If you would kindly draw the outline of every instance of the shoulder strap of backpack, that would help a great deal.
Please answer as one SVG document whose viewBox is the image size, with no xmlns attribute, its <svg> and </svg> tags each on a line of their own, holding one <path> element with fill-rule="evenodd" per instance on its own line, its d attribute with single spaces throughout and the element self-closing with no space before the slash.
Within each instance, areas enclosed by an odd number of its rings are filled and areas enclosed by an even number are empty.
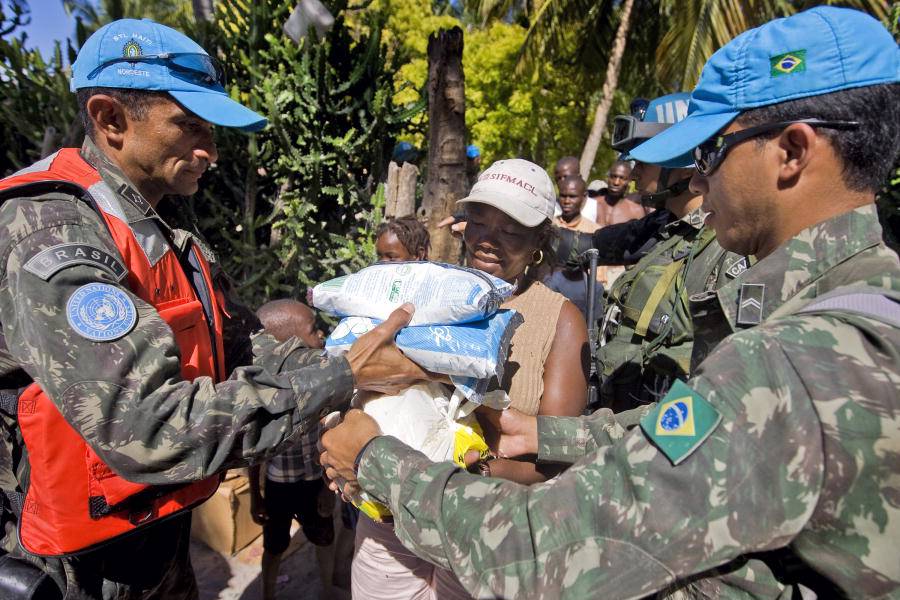
<svg viewBox="0 0 900 600">
<path fill-rule="evenodd" d="M 852 314 L 876 320 L 900 329 L 900 292 L 866 286 L 840 288 L 817 298 L 794 313 L 801 314 L 832 312 L 839 312 Z"/>
</svg>

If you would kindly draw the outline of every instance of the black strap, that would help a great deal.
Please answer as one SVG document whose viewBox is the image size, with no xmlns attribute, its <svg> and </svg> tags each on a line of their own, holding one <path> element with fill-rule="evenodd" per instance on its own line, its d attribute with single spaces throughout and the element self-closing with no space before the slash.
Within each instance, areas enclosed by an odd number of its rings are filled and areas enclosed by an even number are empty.
<svg viewBox="0 0 900 600">
<path fill-rule="evenodd" d="M 16 417 L 18 412 L 18 402 L 20 390 L 0 389 L 0 411 L 1 411 L 11 417 Z"/>
<path fill-rule="evenodd" d="M 20 517 L 24 509 L 25 494 L 15 490 L 9 490 L 3 489 L 2 492 L 6 497 L 11 510 L 18 520 Z"/>
</svg>

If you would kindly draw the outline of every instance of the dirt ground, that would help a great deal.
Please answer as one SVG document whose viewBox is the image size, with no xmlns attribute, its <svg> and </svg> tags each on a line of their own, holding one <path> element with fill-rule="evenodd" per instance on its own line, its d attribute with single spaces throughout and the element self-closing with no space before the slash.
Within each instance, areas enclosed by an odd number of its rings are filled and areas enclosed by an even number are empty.
<svg viewBox="0 0 900 600">
<path fill-rule="evenodd" d="M 278 600 L 349 600 L 349 592 L 334 586 L 324 589 L 320 572 L 320 561 L 325 565 L 333 565 L 335 572 L 332 581 L 346 587 L 349 583 L 349 561 L 352 557 L 352 530 L 343 529 L 338 521 L 336 525 L 336 544 L 326 549 L 318 549 L 306 540 L 295 522 L 292 541 L 282 560 L 279 572 L 277 595 Z M 262 540 L 261 535 L 254 542 L 234 556 L 226 556 L 195 540 L 191 540 L 191 558 L 199 586 L 200 600 L 262 600 L 261 570 Z M 335 551 L 342 553 L 342 560 L 334 561 Z"/>
</svg>

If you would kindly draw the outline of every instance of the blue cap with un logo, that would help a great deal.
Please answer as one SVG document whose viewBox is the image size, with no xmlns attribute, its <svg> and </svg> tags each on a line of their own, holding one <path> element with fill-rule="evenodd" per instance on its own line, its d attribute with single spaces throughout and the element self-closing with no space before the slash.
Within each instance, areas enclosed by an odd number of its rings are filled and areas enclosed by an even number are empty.
<svg viewBox="0 0 900 600">
<path fill-rule="evenodd" d="M 687 115 L 690 98 L 690 94 L 685 92 L 678 92 L 656 98 L 640 107 L 640 122 L 645 123 L 655 123 L 670 126 L 683 120 Z M 664 162 L 659 165 L 668 168 L 687 168 L 693 166 L 693 158 L 690 151 Z M 624 160 L 636 160 L 632 152 L 625 152 L 620 158 Z M 656 131 L 646 133 L 649 137 L 661 135 L 662 131 L 657 127 Z M 640 131 L 634 131 L 638 138 L 642 137 Z"/>
<path fill-rule="evenodd" d="M 213 124 L 255 132 L 265 127 L 267 120 L 262 116 L 231 99 L 225 91 L 222 68 L 218 61 L 192 40 L 176 30 L 149 20 L 121 19 L 108 24 L 98 30 L 85 42 L 72 66 L 71 91 L 89 87 L 100 87 L 165 91 L 184 107 L 199 117 Z"/>
<path fill-rule="evenodd" d="M 687 118 L 633 149 L 630 156 L 643 162 L 660 164 L 691 151 L 730 123 L 744 110 L 847 89 L 900 81 L 900 48 L 881 23 L 867 14 L 851 9 L 820 6 L 789 17 L 775 20 L 743 33 L 713 54 L 704 67 L 699 83 L 692 93 Z"/>
</svg>

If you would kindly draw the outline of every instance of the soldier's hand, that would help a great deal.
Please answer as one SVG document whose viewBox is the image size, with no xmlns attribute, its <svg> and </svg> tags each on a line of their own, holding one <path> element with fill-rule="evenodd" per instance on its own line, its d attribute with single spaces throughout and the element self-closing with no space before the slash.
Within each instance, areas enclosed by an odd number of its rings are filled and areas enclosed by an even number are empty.
<svg viewBox="0 0 900 600">
<path fill-rule="evenodd" d="M 413 305 L 408 303 L 392 312 L 388 319 L 358 339 L 349 350 L 346 356 L 354 376 L 356 386 L 360 389 L 381 392 L 387 394 L 395 394 L 418 381 L 428 380 L 432 377 L 424 370 L 403 355 L 393 342 L 397 332 L 408 324 L 414 311 Z"/>
<path fill-rule="evenodd" d="M 508 408 L 504 410 L 497 410 L 482 406 L 476 409 L 476 414 L 484 431 L 487 444 L 496 455 L 503 458 L 509 458 L 538 453 L 537 433 L 537 422 L 536 417 L 527 415 L 513 408 Z"/>
<path fill-rule="evenodd" d="M 362 449 L 375 437 L 382 435 L 380 428 L 375 420 L 358 409 L 349 410 L 340 424 L 330 429 L 322 435 L 321 442 L 324 450 L 320 456 L 320 463 L 326 470 L 326 477 L 337 483 L 341 479 L 351 484 L 356 481 L 356 467 L 355 462 Z"/>
</svg>

